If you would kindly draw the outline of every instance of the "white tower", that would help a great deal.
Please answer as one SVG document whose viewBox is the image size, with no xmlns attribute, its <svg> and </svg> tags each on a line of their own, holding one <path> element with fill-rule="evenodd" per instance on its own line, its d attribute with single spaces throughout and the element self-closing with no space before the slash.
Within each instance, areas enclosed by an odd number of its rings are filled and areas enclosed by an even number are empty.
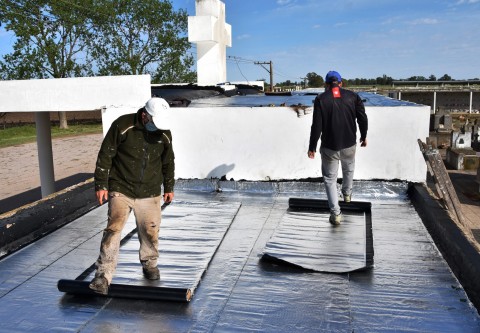
<svg viewBox="0 0 480 333">
<path fill-rule="evenodd" d="M 225 22 L 225 4 L 219 0 L 196 0 L 196 16 L 188 16 L 188 41 L 197 44 L 197 73 L 199 85 L 215 85 L 226 81 L 226 46 L 231 47 L 231 26 Z"/>
</svg>

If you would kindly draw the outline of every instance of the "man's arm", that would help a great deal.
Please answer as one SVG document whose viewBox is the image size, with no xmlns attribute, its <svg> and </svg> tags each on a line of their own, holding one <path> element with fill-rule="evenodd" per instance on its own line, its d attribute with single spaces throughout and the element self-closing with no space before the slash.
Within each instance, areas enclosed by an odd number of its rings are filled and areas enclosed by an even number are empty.
<svg viewBox="0 0 480 333">
<path fill-rule="evenodd" d="M 319 100 L 317 95 L 317 97 L 314 102 L 314 109 L 313 113 L 309 144 L 308 157 L 313 159 L 314 158 L 317 145 L 319 139 L 321 134 L 322 126 L 322 120 L 320 112 L 320 104 Z"/>
<path fill-rule="evenodd" d="M 104 201 L 108 201 L 108 179 L 113 159 L 117 152 L 118 127 L 114 121 L 103 141 L 97 157 L 96 168 L 94 174 L 95 188 L 97 200 L 101 206 Z"/>
<path fill-rule="evenodd" d="M 162 154 L 162 165 L 163 179 L 164 193 L 163 198 L 165 203 L 169 203 L 173 200 L 174 196 L 174 185 L 175 181 L 174 176 L 175 164 L 174 159 L 175 159 L 172 142 L 172 136 L 170 131 L 165 131 L 164 135 L 168 138 L 169 142 L 165 146 L 164 150 Z"/>
<path fill-rule="evenodd" d="M 356 117 L 360 132 L 360 139 L 361 147 L 366 147 L 367 145 L 367 138 L 366 140 L 368 129 L 368 119 L 362 99 L 357 94 L 356 107 L 355 105 L 356 113 Z"/>
<path fill-rule="evenodd" d="M 108 201 L 108 190 L 97 190 L 96 192 L 96 196 L 97 200 L 101 206 L 103 203 L 103 201 Z"/>
<path fill-rule="evenodd" d="M 167 192 L 169 193 L 164 193 L 163 198 L 163 199 L 165 203 L 169 203 L 173 201 L 174 196 L 174 192 Z"/>
</svg>

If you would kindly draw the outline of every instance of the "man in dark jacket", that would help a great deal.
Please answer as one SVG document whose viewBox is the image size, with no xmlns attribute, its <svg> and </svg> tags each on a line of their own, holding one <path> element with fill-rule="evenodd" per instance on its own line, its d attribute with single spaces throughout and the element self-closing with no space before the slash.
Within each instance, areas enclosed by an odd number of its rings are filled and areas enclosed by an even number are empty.
<svg viewBox="0 0 480 333">
<path fill-rule="evenodd" d="M 329 71 L 326 76 L 325 92 L 317 96 L 314 102 L 314 109 L 311 130 L 308 157 L 314 159 L 318 140 L 321 135 L 321 143 L 320 150 L 322 162 L 322 169 L 330 211 L 331 212 L 329 221 L 334 225 L 339 225 L 343 217 L 338 203 L 337 182 L 339 161 L 341 162 L 343 175 L 342 188 L 343 197 L 345 202 L 350 202 L 352 191 L 355 162 L 357 122 L 360 130 L 360 142 L 362 147 L 367 147 L 367 140 L 368 120 L 362 100 L 356 93 L 342 88 L 342 79 L 339 73 L 335 71 Z"/>
<path fill-rule="evenodd" d="M 99 257 L 96 263 L 97 270 L 94 278 L 88 287 L 100 294 L 107 294 L 117 263 L 121 232 L 132 210 L 135 215 L 140 245 L 139 254 L 144 276 L 148 279 L 157 280 L 161 277 L 157 266 L 158 252 L 158 236 L 161 219 L 161 185 L 164 189 L 163 199 L 165 203 L 172 202 L 174 195 L 174 155 L 169 122 L 171 118 L 171 111 L 167 102 L 160 98 L 151 98 L 145 105 L 134 114 L 129 114 L 121 116 L 113 122 L 103 141 L 97 158 L 95 174 L 95 188 L 97 200 L 101 204 L 108 199 L 108 223 L 102 238 Z"/>
</svg>

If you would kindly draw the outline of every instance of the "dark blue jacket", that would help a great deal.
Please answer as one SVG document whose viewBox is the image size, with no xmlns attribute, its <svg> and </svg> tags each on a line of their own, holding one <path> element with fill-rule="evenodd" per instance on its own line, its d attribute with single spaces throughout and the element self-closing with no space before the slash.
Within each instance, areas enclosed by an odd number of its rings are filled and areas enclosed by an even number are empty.
<svg viewBox="0 0 480 333">
<path fill-rule="evenodd" d="M 368 120 L 362 100 L 355 92 L 335 86 L 318 95 L 314 102 L 314 108 L 309 147 L 309 151 L 316 152 L 317 143 L 321 135 L 321 146 L 336 151 L 350 147 L 356 144 L 356 123 L 358 123 L 362 142 L 366 138 L 368 127 Z M 337 93 L 333 96 L 335 90 Z"/>
</svg>

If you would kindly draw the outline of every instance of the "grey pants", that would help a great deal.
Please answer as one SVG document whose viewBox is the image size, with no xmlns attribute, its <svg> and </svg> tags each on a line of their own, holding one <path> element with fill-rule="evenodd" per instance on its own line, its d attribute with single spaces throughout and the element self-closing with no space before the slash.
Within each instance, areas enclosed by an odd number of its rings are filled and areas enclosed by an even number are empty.
<svg viewBox="0 0 480 333">
<path fill-rule="evenodd" d="M 138 199 L 133 199 L 117 192 L 109 192 L 109 198 L 108 223 L 103 235 L 100 248 L 100 254 L 96 264 L 97 270 L 95 276 L 104 276 L 110 284 L 116 268 L 121 237 L 121 233 L 132 210 L 134 211 L 138 232 L 138 236 L 140 244 L 139 257 L 143 267 L 156 267 L 158 258 L 158 237 L 161 218 L 161 196 Z"/>
<path fill-rule="evenodd" d="M 352 191 L 354 170 L 355 166 L 355 160 L 356 144 L 354 146 L 337 151 L 322 147 L 320 149 L 322 164 L 322 174 L 324 179 L 329 207 L 331 212 L 337 215 L 341 213 L 340 207 L 338 203 L 338 199 L 337 182 L 339 162 L 341 162 L 343 178 L 342 183 L 342 193 L 345 195 L 351 195 Z"/>
</svg>

